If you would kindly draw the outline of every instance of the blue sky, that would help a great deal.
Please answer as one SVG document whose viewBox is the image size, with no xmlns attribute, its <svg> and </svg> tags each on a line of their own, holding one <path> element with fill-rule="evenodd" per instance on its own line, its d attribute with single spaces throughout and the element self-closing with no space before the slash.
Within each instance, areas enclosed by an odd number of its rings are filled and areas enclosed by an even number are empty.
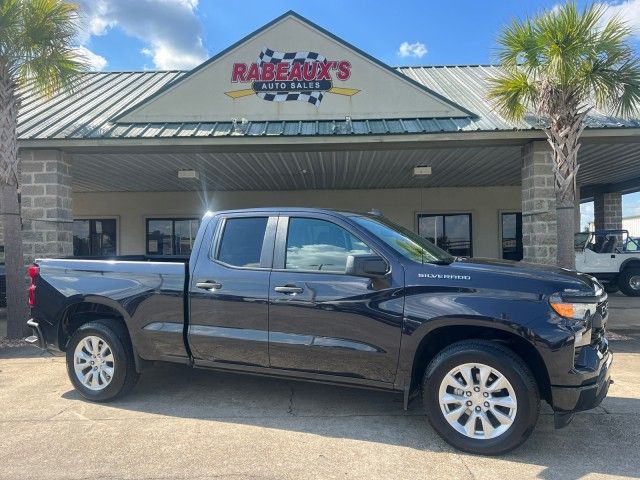
<svg viewBox="0 0 640 480">
<path fill-rule="evenodd" d="M 501 28 L 515 18 L 523 18 L 558 5 L 558 0 L 530 0 L 524 1 L 482 0 L 432 1 L 408 0 L 392 2 L 356 0 L 348 1 L 325 0 L 321 2 L 245 0 L 238 2 L 211 0 L 77 0 L 81 5 L 82 31 L 78 38 L 79 45 L 96 70 L 185 69 L 191 68 L 287 11 L 293 10 L 390 65 L 479 64 L 492 62 L 496 38 Z M 621 15 L 635 30 L 634 43 L 640 51 L 640 0 L 612 0 L 606 4 L 610 15 Z M 624 215 L 640 215 L 640 193 L 623 197 Z M 583 224 L 593 216 L 592 205 L 583 205 Z"/>
<path fill-rule="evenodd" d="M 408 0 L 393 3 L 398 8 L 389 8 L 390 2 L 355 0 L 350 2 L 330 0 L 321 2 L 297 1 L 270 2 L 250 0 L 235 3 L 209 0 L 80 0 L 83 16 L 84 33 L 80 43 L 94 54 L 103 59 L 97 66 L 107 70 L 124 70 L 148 68 L 187 68 L 216 53 L 288 10 L 294 10 L 390 65 L 433 64 L 474 64 L 491 62 L 497 33 L 514 18 L 523 18 L 559 4 L 557 0 L 535 0 L 521 1 L 487 0 L 430 1 Z M 621 13 L 633 24 L 640 25 L 640 0 L 629 0 L 610 3 L 610 12 Z M 403 42 L 415 48 L 404 48 L 405 56 L 399 55 Z"/>
</svg>

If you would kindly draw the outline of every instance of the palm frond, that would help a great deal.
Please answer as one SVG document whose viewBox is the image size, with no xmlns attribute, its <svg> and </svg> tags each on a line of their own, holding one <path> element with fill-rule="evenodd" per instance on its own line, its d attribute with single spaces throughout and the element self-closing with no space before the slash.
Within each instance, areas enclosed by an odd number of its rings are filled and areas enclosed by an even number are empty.
<svg viewBox="0 0 640 480">
<path fill-rule="evenodd" d="M 32 79 L 33 83 L 33 90 L 41 92 L 48 96 L 62 89 L 72 88 L 73 84 L 73 80 L 77 77 L 78 72 L 84 68 L 84 64 L 79 60 L 76 52 L 70 48 L 58 48 L 54 50 L 44 51 L 40 54 L 24 61 L 19 72 L 20 83 L 26 82 Z"/>
<path fill-rule="evenodd" d="M 501 64 L 510 67 L 514 67 L 519 64 L 523 64 L 527 67 L 533 67 L 538 64 L 539 47 L 533 27 L 529 19 L 522 22 L 515 21 L 504 30 L 498 39 L 498 43 L 500 47 L 498 57 Z"/>
<path fill-rule="evenodd" d="M 617 87 L 618 95 L 609 97 L 608 103 L 614 110 L 618 114 L 626 118 L 638 113 L 638 107 L 640 104 L 640 61 L 636 58 L 630 60 L 618 68 L 616 72 Z"/>
<path fill-rule="evenodd" d="M 19 31 L 20 19 L 20 4 L 19 0 L 2 0 L 0 3 L 0 60 L 9 70 L 14 62 L 15 52 L 14 48 L 15 44 L 15 39 Z"/>
<path fill-rule="evenodd" d="M 638 93 L 640 89 L 639 60 L 629 41 L 632 30 L 620 17 L 614 17 L 603 23 L 606 8 L 605 4 L 593 4 L 580 10 L 571 2 L 520 23 L 515 22 L 507 26 L 498 41 L 499 51 L 497 56 L 505 72 L 501 83 L 493 82 L 490 96 L 500 109 L 513 108 L 512 117 L 521 116 L 521 105 L 514 98 L 524 98 L 527 88 L 522 77 L 516 83 L 512 73 L 515 66 L 529 76 L 528 84 L 539 85 L 537 96 L 529 95 L 529 101 L 540 104 L 534 106 L 535 110 L 543 114 L 553 116 L 555 108 L 576 112 L 575 106 L 609 108 L 625 116 L 635 111 L 640 100 Z M 514 94 L 521 89 L 521 96 Z M 505 82 L 505 78 L 511 78 L 511 82 Z M 525 52 L 536 52 L 527 56 Z"/>
<path fill-rule="evenodd" d="M 522 119 L 526 114 L 529 106 L 533 104 L 537 95 L 537 88 L 534 82 L 531 81 L 529 75 L 516 67 L 504 69 L 501 75 L 488 79 L 491 86 L 489 93 L 489 98 L 494 101 L 499 112 L 508 119 L 517 121 Z"/>
<path fill-rule="evenodd" d="M 72 47 L 78 26 L 77 5 L 61 0 L 0 0 L 0 25 L 6 24 L 11 32 L 10 36 L 1 35 L 0 46 L 8 52 L 5 61 L 10 73 L 22 85 L 29 83 L 37 90 L 48 95 L 62 88 L 70 87 L 75 76 L 86 69 L 87 63 Z"/>
</svg>

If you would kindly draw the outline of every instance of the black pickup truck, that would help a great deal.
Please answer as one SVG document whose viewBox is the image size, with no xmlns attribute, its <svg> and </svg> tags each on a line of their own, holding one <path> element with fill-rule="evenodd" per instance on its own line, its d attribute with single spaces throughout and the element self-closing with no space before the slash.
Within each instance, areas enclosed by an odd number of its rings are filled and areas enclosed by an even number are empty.
<svg viewBox="0 0 640 480">
<path fill-rule="evenodd" d="M 612 357 L 605 334 L 608 295 L 594 278 L 568 270 L 506 261 L 454 257 L 417 235 L 377 215 L 314 209 L 273 208 L 214 212 L 204 216 L 189 262 L 50 259 L 37 260 L 30 270 L 31 325 L 43 346 L 51 346 L 66 352 L 68 374 L 75 388 L 89 400 L 104 401 L 116 398 L 132 388 L 147 361 L 175 362 L 196 367 L 294 378 L 403 392 L 405 406 L 420 391 L 426 415 L 435 430 L 453 446 L 472 453 L 498 454 L 516 447 L 530 435 L 537 421 L 541 398 L 553 406 L 557 428 L 566 425 L 574 412 L 596 407 L 608 393 Z"/>
</svg>

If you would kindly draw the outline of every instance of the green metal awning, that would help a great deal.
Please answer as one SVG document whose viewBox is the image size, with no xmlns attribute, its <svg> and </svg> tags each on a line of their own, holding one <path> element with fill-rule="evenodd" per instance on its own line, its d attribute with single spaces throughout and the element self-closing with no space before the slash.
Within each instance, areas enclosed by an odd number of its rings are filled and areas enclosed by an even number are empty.
<svg viewBox="0 0 640 480">
<path fill-rule="evenodd" d="M 180 71 L 94 72 L 82 74 L 72 91 L 64 91 L 50 97 L 35 94 L 27 88 L 20 92 L 21 102 L 18 121 L 19 140 L 112 139 L 148 139 L 214 137 L 266 137 L 402 135 L 468 132 L 525 131 L 541 129 L 541 120 L 531 114 L 525 121 L 513 123 L 500 116 L 486 98 L 487 78 L 497 74 L 498 66 L 473 66 L 397 67 L 397 71 L 460 105 L 476 115 L 459 118 L 404 118 L 360 119 L 341 118 L 317 121 L 266 121 L 252 122 L 232 121 L 203 123 L 119 123 L 114 120 L 120 113 L 143 101 L 164 87 L 178 80 L 188 72 Z M 587 119 L 587 128 L 599 129 L 640 128 L 640 119 L 625 120 L 593 109 Z"/>
</svg>

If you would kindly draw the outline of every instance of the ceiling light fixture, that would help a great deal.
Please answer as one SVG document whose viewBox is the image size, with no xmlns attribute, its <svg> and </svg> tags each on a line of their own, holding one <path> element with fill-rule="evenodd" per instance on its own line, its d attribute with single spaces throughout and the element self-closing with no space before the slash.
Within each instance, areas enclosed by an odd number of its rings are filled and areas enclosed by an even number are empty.
<svg viewBox="0 0 640 480">
<path fill-rule="evenodd" d="M 178 178 L 181 179 L 199 179 L 199 174 L 197 171 L 193 170 L 179 170 L 178 173 Z"/>
<path fill-rule="evenodd" d="M 430 166 L 417 166 L 413 168 L 413 176 L 422 176 L 431 175 L 432 173 L 432 167 Z"/>
</svg>

